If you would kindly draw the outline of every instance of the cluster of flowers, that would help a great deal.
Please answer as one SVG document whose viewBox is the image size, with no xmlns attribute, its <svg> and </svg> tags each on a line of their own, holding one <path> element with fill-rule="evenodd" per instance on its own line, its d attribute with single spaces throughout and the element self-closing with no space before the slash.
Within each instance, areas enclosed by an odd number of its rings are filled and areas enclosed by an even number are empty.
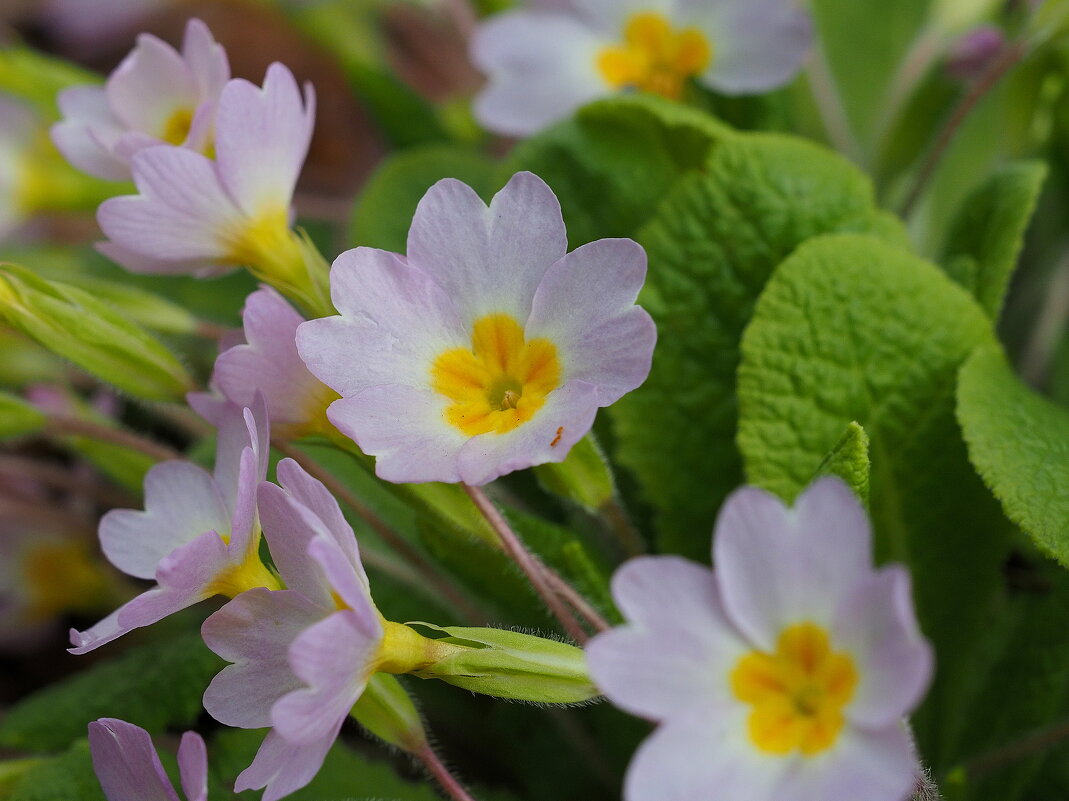
<svg viewBox="0 0 1069 801">
<path fill-rule="evenodd" d="M 280 798 L 310 782 L 347 717 L 376 674 L 407 673 L 452 680 L 443 664 L 463 647 L 384 619 L 372 601 L 356 538 L 331 493 L 291 458 L 277 464 L 278 484 L 267 481 L 270 439 L 339 432 L 376 460 L 375 471 L 386 482 L 460 482 L 474 489 L 512 471 L 562 459 L 590 431 L 596 412 L 643 383 L 649 371 L 656 334 L 650 315 L 635 304 L 647 270 L 644 250 L 629 239 L 599 240 L 569 252 L 559 203 L 546 183 L 520 172 L 486 205 L 468 185 L 447 178 L 427 191 L 413 217 L 405 255 L 362 247 L 340 254 L 330 270 L 292 227 L 292 194 L 313 133 L 316 96 L 279 63 L 269 67 L 262 87 L 230 77 L 226 55 L 202 23 L 192 21 L 181 53 L 147 35 L 102 88 L 66 90 L 53 140 L 74 165 L 102 179 L 134 181 L 137 195 L 109 199 L 98 210 L 105 254 L 135 272 L 209 275 L 244 265 L 266 284 L 245 302 L 243 342 L 231 343 L 216 359 L 211 393 L 190 396 L 190 404 L 219 431 L 214 473 L 182 460 L 160 463 L 145 477 L 145 511 L 114 510 L 101 520 L 100 539 L 106 558 L 127 574 L 156 584 L 90 629 L 72 633 L 73 653 L 86 652 L 214 595 L 232 599 L 203 623 L 204 642 L 229 663 L 204 694 L 205 709 L 224 725 L 272 730 L 234 789 L 265 788 L 264 801 Z M 629 801 L 682 801 L 717 794 L 726 799 L 862 799 L 902 801 L 920 775 L 904 718 L 917 705 L 930 679 L 932 656 L 914 620 L 908 575 L 897 566 L 874 570 L 866 512 L 844 483 L 824 478 L 788 507 L 762 490 L 744 488 L 728 498 L 713 539 L 716 571 L 673 556 L 641 557 L 624 565 L 613 579 L 613 595 L 628 624 L 590 639 L 584 654 L 594 686 L 620 708 L 660 724 L 630 765 L 625 792 Z M 692 78 L 723 91 L 761 91 L 780 84 L 795 72 L 810 42 L 809 20 L 786 2 L 576 2 L 510 13 L 485 25 L 474 42 L 476 59 L 492 77 L 476 109 L 489 128 L 526 134 L 606 91 L 635 87 L 679 97 Z M 110 801 L 175 796 L 145 732 L 121 721 L 103 719 L 89 729 L 94 763 Z M 206 798 L 204 743 L 188 733 L 178 756 L 189 801 Z M 261 560 L 261 534 L 270 548 L 271 564 Z"/>
</svg>

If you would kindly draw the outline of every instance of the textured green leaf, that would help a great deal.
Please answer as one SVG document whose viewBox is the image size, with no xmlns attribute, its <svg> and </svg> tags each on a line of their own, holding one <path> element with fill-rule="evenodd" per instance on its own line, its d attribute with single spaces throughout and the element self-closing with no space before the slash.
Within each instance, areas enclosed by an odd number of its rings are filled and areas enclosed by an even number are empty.
<svg viewBox="0 0 1069 801">
<path fill-rule="evenodd" d="M 496 189 L 496 164 L 486 157 L 474 151 L 455 146 L 437 145 L 402 152 L 385 161 L 366 184 L 355 207 L 350 238 L 355 245 L 374 247 L 401 253 L 405 253 L 408 230 L 418 202 L 429 188 L 440 179 L 451 177 L 467 183 L 487 201 Z"/>
<path fill-rule="evenodd" d="M 39 691 L 14 705 L 0 723 L 0 745 L 23 750 L 43 751 L 60 749 L 85 736 L 89 722 L 102 717 L 117 717 L 156 733 L 167 727 L 190 727 L 202 711 L 202 695 L 210 680 L 225 664 L 208 650 L 197 633 L 187 633 L 159 642 L 133 648 L 113 660 L 104 662 Z"/>
<path fill-rule="evenodd" d="M 972 462 L 1001 504 L 1008 517 L 1021 526 L 1041 549 L 1069 568 L 1069 410 L 1056 406 L 1019 381 L 996 344 L 977 349 L 961 369 L 957 411 Z"/>
<path fill-rule="evenodd" d="M 850 422 L 842 436 L 825 458 L 815 473 L 815 477 L 834 475 L 844 480 L 853 490 L 858 497 L 867 502 L 869 494 L 870 471 L 871 465 L 869 455 L 869 438 L 863 427 L 856 422 Z"/>
<path fill-rule="evenodd" d="M 851 420 L 863 425 L 871 441 L 870 503 L 880 558 L 907 562 L 912 571 L 921 627 L 936 645 L 938 673 L 926 710 L 916 721 L 925 756 L 939 765 L 955 727 L 966 723 L 960 678 L 1001 584 L 999 568 L 1007 546 L 1009 525 L 971 467 L 954 418 L 953 397 L 957 369 L 977 344 L 994 340 L 989 320 L 976 302 L 933 265 L 867 236 L 826 236 L 806 244 L 781 265 L 767 285 L 743 339 L 738 384 L 740 414 L 738 439 L 750 481 L 791 500 L 809 481 Z"/>
<path fill-rule="evenodd" d="M 656 511 L 661 547 L 695 558 L 705 559 L 716 510 L 727 493 L 741 482 L 741 460 L 733 443 L 736 427 L 735 373 L 739 358 L 738 342 L 756 299 L 774 267 L 806 239 L 826 232 L 874 231 L 900 242 L 901 229 L 875 208 L 871 184 L 855 167 L 831 152 L 798 139 L 771 135 L 739 135 L 723 141 L 714 149 L 704 171 L 682 180 L 638 237 L 649 253 L 649 276 L 640 302 L 654 316 L 659 334 L 651 374 L 644 385 L 611 408 L 620 459 L 637 474 Z M 804 476 L 808 480 L 819 461 Z M 825 445 L 821 458 L 834 443 Z"/>
<path fill-rule="evenodd" d="M 1037 203 L 1047 169 L 1041 162 L 1020 162 L 1002 167 L 971 193 L 964 202 L 950 229 L 943 250 L 942 262 L 950 275 L 973 293 L 992 319 L 998 319 L 1008 284 L 1022 246 L 1025 231 Z"/>
<path fill-rule="evenodd" d="M 509 159 L 501 165 L 499 184 L 516 172 L 526 169 L 540 176 L 553 188 L 561 202 L 572 248 L 602 237 L 629 236 L 650 217 L 664 195 L 683 174 L 701 168 L 713 143 L 731 134 L 729 128 L 697 110 L 650 95 L 626 95 L 596 102 L 581 109 L 575 116 L 518 145 Z"/>
</svg>

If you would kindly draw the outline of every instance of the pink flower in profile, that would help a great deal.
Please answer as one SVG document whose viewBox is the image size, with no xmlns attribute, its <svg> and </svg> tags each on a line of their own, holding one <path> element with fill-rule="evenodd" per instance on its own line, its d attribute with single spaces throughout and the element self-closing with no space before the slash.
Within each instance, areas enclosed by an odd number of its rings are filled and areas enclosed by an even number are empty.
<svg viewBox="0 0 1069 801">
<path fill-rule="evenodd" d="M 89 724 L 88 735 L 93 767 L 107 801 L 180 801 L 161 763 L 147 730 L 115 718 L 102 718 Z M 182 737 L 178 752 L 178 762 L 182 787 L 187 801 L 207 801 L 207 760 L 205 744 L 199 734 L 188 730 Z"/>
<path fill-rule="evenodd" d="M 204 694 L 206 711 L 224 724 L 244 728 L 272 727 L 251 765 L 239 776 L 234 790 L 266 788 L 262 801 L 275 801 L 307 784 L 315 776 L 350 711 L 377 667 L 386 626 L 373 603 L 354 534 L 330 492 L 291 459 L 282 459 L 276 468 L 281 487 L 265 482 L 259 486 L 259 508 L 272 557 L 288 588 L 284 590 L 252 589 L 236 597 L 205 621 L 201 631 L 208 648 L 233 664 L 220 671 Z"/>
<path fill-rule="evenodd" d="M 83 654 L 113 640 L 135 628 L 146 626 L 218 593 L 232 597 L 249 588 L 259 586 L 278 587 L 277 581 L 262 563 L 259 556 L 260 529 L 256 510 L 256 487 L 266 476 L 269 442 L 267 414 L 262 396 L 250 408 L 226 407 L 220 420 L 214 475 L 187 461 L 169 461 L 155 465 L 145 477 L 145 511 L 111 510 L 101 520 L 99 534 L 104 554 L 117 568 L 134 577 L 155 580 L 158 584 L 130 601 L 85 632 L 71 631 L 72 653 Z"/>
<path fill-rule="evenodd" d="M 691 80 L 728 95 L 766 92 L 786 84 L 800 69 L 812 40 L 812 22 L 793 0 L 534 0 L 530 8 L 503 12 L 482 23 L 472 40 L 471 59 L 488 76 L 488 84 L 476 98 L 473 109 L 477 119 L 490 130 L 525 137 L 568 115 L 587 102 L 623 91 L 640 90 L 679 100 Z"/>
<path fill-rule="evenodd" d="M 293 439 L 329 428 L 325 408 L 339 396 L 313 376 L 298 355 L 295 340 L 296 328 L 306 320 L 280 295 L 269 287 L 261 287 L 247 297 L 243 311 L 244 341 L 226 349 L 216 358 L 211 385 L 229 401 L 240 406 L 249 405 L 257 392 L 262 393 L 267 403 L 273 431 L 284 438 Z"/>
<path fill-rule="evenodd" d="M 311 140 L 315 114 L 315 97 L 311 86 L 306 84 L 303 99 L 295 78 L 287 68 L 277 62 L 268 68 L 262 89 L 242 79 L 229 80 L 219 96 L 215 122 L 214 159 L 187 148 L 160 146 L 142 149 L 132 158 L 132 173 L 139 195 L 110 198 L 99 207 L 98 222 L 109 240 L 98 247 L 106 255 L 134 272 L 177 274 L 188 273 L 209 274 L 244 265 L 258 268 L 261 274 L 299 282 L 305 266 L 299 246 L 289 230 L 292 195 Z"/>
<path fill-rule="evenodd" d="M 377 475 L 393 482 L 461 481 L 481 485 L 509 472 L 547 462 L 560 462 L 590 428 L 598 408 L 612 403 L 642 383 L 648 374 L 657 331 L 649 315 L 634 303 L 646 273 L 645 251 L 630 239 L 601 239 L 568 253 L 565 227 L 554 192 L 533 173 L 517 173 L 487 207 L 467 185 L 449 178 L 432 187 L 418 205 L 408 237 L 407 257 L 363 247 L 339 255 L 331 272 L 331 296 L 340 315 L 309 321 L 298 327 L 296 347 L 311 372 L 343 397 L 328 408 L 330 422 L 376 459 Z"/>
<path fill-rule="evenodd" d="M 597 685 L 615 705 L 661 724 L 634 756 L 625 781 L 625 801 L 691 801 L 714 796 L 722 801 L 827 801 L 831 800 L 904 801 L 917 781 L 918 768 L 903 718 L 919 704 L 932 673 L 932 651 L 919 632 L 912 608 L 909 575 L 901 566 L 873 569 L 871 531 L 864 511 L 852 492 L 837 478 L 825 478 L 811 485 L 790 509 L 762 489 L 742 488 L 728 497 L 717 520 L 713 548 L 716 571 L 675 556 L 641 557 L 625 564 L 612 579 L 613 595 L 628 624 L 596 636 L 587 646 L 588 666 Z"/>
<path fill-rule="evenodd" d="M 104 87 L 74 87 L 60 92 L 57 101 L 64 118 L 52 128 L 52 137 L 57 147 L 72 164 L 90 175 L 109 180 L 130 180 L 130 163 L 134 154 L 148 147 L 164 144 L 186 147 L 201 152 L 210 151 L 213 143 L 216 103 L 230 75 L 226 52 L 214 40 L 207 26 L 198 19 L 191 19 L 187 25 L 181 53 L 151 34 L 141 34 L 134 49 L 110 75 Z"/>
</svg>

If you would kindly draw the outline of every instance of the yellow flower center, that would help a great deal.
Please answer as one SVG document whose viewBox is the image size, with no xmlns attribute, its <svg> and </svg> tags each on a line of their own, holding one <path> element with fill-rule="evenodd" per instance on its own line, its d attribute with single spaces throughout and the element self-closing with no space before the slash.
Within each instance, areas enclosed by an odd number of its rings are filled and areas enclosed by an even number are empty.
<svg viewBox="0 0 1069 801">
<path fill-rule="evenodd" d="M 172 113 L 163 126 L 159 139 L 171 145 L 180 146 L 187 140 L 194 117 L 193 109 L 186 108 L 179 108 Z"/>
<path fill-rule="evenodd" d="M 454 348 L 441 353 L 434 361 L 431 368 L 433 389 L 453 401 L 444 412 L 447 421 L 469 437 L 489 433 L 501 434 L 512 430 L 531 419 L 544 404 L 547 396 L 561 385 L 561 367 L 554 344 L 543 337 L 526 342 L 522 326 L 508 314 L 491 314 L 479 319 L 473 326 L 471 349 Z"/>
<path fill-rule="evenodd" d="M 750 740 L 760 751 L 785 756 L 799 749 L 803 755 L 812 756 L 833 746 L 844 725 L 843 709 L 853 696 L 858 680 L 854 662 L 848 654 L 832 651 L 828 635 L 824 629 L 812 623 L 801 623 L 784 628 L 778 639 L 775 654 L 753 651 L 739 660 L 729 677 L 734 696 L 753 707 L 748 722 Z"/>
<path fill-rule="evenodd" d="M 680 99 L 687 80 L 702 73 L 712 61 L 712 45 L 700 31 L 692 27 L 677 29 L 661 14 L 652 11 L 631 15 L 625 27 L 623 43 L 603 48 L 597 56 L 597 68 L 609 85 L 617 89 L 633 88 L 675 99 Z"/>
<path fill-rule="evenodd" d="M 79 542 L 48 542 L 33 546 L 23 557 L 23 573 L 28 589 L 27 618 L 32 621 L 46 619 L 60 613 L 93 608 L 107 589 L 107 580 L 101 568 L 92 560 L 89 549 Z"/>
</svg>

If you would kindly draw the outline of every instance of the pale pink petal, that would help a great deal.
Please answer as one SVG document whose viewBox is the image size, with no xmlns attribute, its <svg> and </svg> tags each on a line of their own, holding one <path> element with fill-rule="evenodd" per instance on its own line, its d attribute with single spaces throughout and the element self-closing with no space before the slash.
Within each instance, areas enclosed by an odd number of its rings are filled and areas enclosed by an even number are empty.
<svg viewBox="0 0 1069 801">
<path fill-rule="evenodd" d="M 126 128 L 137 130 L 160 138 L 172 114 L 181 109 L 194 109 L 199 103 L 194 82 L 184 60 L 170 45 L 150 34 L 140 34 L 134 49 L 111 75 L 105 85 L 110 107 Z"/>
<path fill-rule="evenodd" d="M 331 292 L 333 302 L 342 315 L 304 322 L 297 330 L 296 347 L 311 373 L 345 397 L 380 384 L 408 384 L 419 388 L 430 384 L 432 362 L 441 352 L 454 347 L 470 347 L 470 336 L 457 315 L 453 301 L 431 276 L 415 268 L 402 257 L 381 250 L 359 248 L 342 253 L 335 261 L 331 271 Z"/>
<path fill-rule="evenodd" d="M 892 726 L 919 704 L 931 679 L 933 668 L 933 651 L 920 633 L 913 609 L 909 572 L 899 566 L 889 566 L 863 579 L 841 602 L 832 626 L 832 636 L 835 648 L 845 650 L 854 659 L 859 675 L 859 684 L 845 712 L 849 720 L 859 726 L 871 729 Z"/>
<path fill-rule="evenodd" d="M 457 468 L 461 480 L 472 485 L 481 485 L 514 471 L 545 463 L 563 461 L 571 448 L 591 429 L 598 406 L 597 387 L 582 381 L 573 380 L 551 393 L 532 419 L 513 430 L 503 434 L 487 433 L 470 438 L 460 449 L 457 460 Z"/>
<path fill-rule="evenodd" d="M 181 260 L 225 259 L 229 254 L 228 231 L 244 226 L 244 218 L 219 181 L 213 162 L 200 154 L 181 148 L 161 146 L 142 150 L 133 158 L 133 175 L 140 195 L 109 198 L 98 208 L 98 222 L 108 238 L 122 247 L 156 259 Z"/>
<path fill-rule="evenodd" d="M 190 731 L 183 733 L 178 751 L 177 757 L 182 787 L 187 801 L 207 801 L 207 755 L 204 741 L 200 735 L 195 732 Z"/>
<path fill-rule="evenodd" d="M 301 745 L 294 744 L 285 739 L 274 730 L 270 731 L 260 747 L 252 764 L 238 776 L 234 789 L 236 793 L 244 790 L 266 788 L 260 801 L 277 801 L 308 784 L 319 770 L 345 719 L 344 716 L 334 722 L 332 731 L 319 740 Z"/>
<path fill-rule="evenodd" d="M 721 799 L 731 801 L 797 801 L 790 775 L 795 759 L 763 754 L 748 740 L 747 727 L 748 707 L 740 703 L 734 706 L 712 709 L 700 705 L 660 726 L 639 748 L 628 767 L 624 785 L 623 801 L 697 801 L 701 799 Z M 849 801 L 871 798 L 867 795 L 827 795 L 821 801 Z"/>
<path fill-rule="evenodd" d="M 130 179 L 130 168 L 128 164 L 114 155 L 109 148 L 122 132 L 119 122 L 110 111 L 104 90 L 99 87 L 74 87 L 63 90 L 56 98 L 64 119 L 51 128 L 51 137 L 56 146 L 68 161 L 83 172 L 107 180 L 121 181 Z"/>
<path fill-rule="evenodd" d="M 297 353 L 294 334 L 304 318 L 273 289 L 262 287 L 247 297 L 243 314 L 246 344 L 240 344 L 221 353 L 216 361 L 211 383 L 231 401 L 243 407 L 251 404 L 256 390 L 262 391 L 266 399 L 272 423 L 277 426 L 306 424 L 325 407 L 331 392 L 310 373 Z"/>
<path fill-rule="evenodd" d="M 195 275 L 201 277 L 210 277 L 232 271 L 234 267 L 222 266 L 211 260 L 205 259 L 173 260 L 153 258 L 111 242 L 101 242 L 94 245 L 97 251 L 131 272 L 143 274 L 168 275 Z"/>
<path fill-rule="evenodd" d="M 699 79 L 712 88 L 727 94 L 751 94 L 765 92 L 786 85 L 801 69 L 813 40 L 813 26 L 809 15 L 792 0 L 680 0 L 680 22 L 695 25 L 706 33 L 712 47 L 713 56 L 708 68 Z"/>
<path fill-rule="evenodd" d="M 294 590 L 274 591 L 258 588 L 240 594 L 206 619 L 200 630 L 208 648 L 231 664 L 215 676 L 204 694 L 204 706 L 210 715 L 225 725 L 243 728 L 263 728 L 271 725 L 271 708 L 278 699 L 303 686 L 288 664 L 288 649 L 299 634 L 331 611 L 310 601 Z"/>
<path fill-rule="evenodd" d="M 240 505 L 242 515 L 239 521 L 235 512 L 233 528 L 243 530 L 250 520 L 250 504 L 253 509 L 257 484 L 265 477 L 269 450 L 269 422 L 265 403 L 261 394 L 256 393 L 251 407 L 241 407 L 228 402 L 219 409 L 212 410 L 217 414 L 217 439 L 214 478 L 229 508 L 236 511 Z M 243 454 L 247 448 L 253 452 L 253 461 L 242 471 Z"/>
<path fill-rule="evenodd" d="M 308 547 L 308 555 L 319 565 L 331 587 L 348 608 L 345 613 L 351 617 L 350 623 L 361 635 L 369 639 L 381 639 L 383 630 L 380 617 L 371 597 L 362 566 L 357 565 L 359 574 L 348 561 L 347 556 L 333 538 L 320 535 L 312 540 Z"/>
<path fill-rule="evenodd" d="M 754 487 L 741 488 L 728 497 L 719 514 L 714 531 L 714 559 L 725 608 L 733 622 L 760 649 L 773 652 L 779 635 L 786 626 L 807 621 L 827 626 L 843 597 L 872 571 L 871 528 L 859 501 L 841 480 L 830 476 L 813 483 L 789 510 L 776 496 Z"/>
<path fill-rule="evenodd" d="M 602 47 L 614 43 L 607 30 L 598 30 L 571 16 L 520 10 L 496 15 L 480 25 L 471 43 L 471 57 L 476 66 L 489 77 L 489 84 L 474 98 L 473 111 L 477 120 L 488 129 L 511 136 L 527 136 L 567 116 L 584 104 L 615 91 L 597 70 L 597 59 Z"/>
<path fill-rule="evenodd" d="M 358 544 L 352 528 L 344 516 L 337 501 L 322 483 L 308 474 L 296 461 L 287 458 L 280 461 L 276 469 L 276 474 L 280 483 L 294 500 L 308 509 L 323 523 L 330 535 L 342 551 L 354 574 L 364 586 L 368 587 L 368 580 L 361 561 Z"/>
<path fill-rule="evenodd" d="M 289 662 L 295 674 L 308 686 L 291 692 L 274 704 L 271 715 L 274 730 L 290 742 L 297 744 L 310 744 L 321 740 L 338 729 L 338 721 L 344 720 L 366 685 L 371 673 L 371 663 L 378 653 L 381 637 L 369 638 L 356 626 L 352 612 L 340 611 L 309 627 L 294 640 L 289 649 Z"/>
<path fill-rule="evenodd" d="M 281 488 L 268 482 L 264 482 L 259 485 L 257 497 L 261 524 L 270 548 L 272 558 L 287 587 L 300 593 L 313 602 L 326 608 L 334 608 L 329 587 L 318 564 L 308 556 L 308 547 L 313 537 L 319 534 L 327 535 L 324 524 L 308 509 L 297 502 Z"/>
<path fill-rule="evenodd" d="M 600 690 L 619 708 L 656 720 L 665 720 L 700 704 L 719 706 L 733 701 L 728 677 L 737 660 L 751 650 L 722 612 L 714 574 L 707 568 L 673 555 L 634 558 L 617 570 L 612 583 L 614 599 L 630 624 L 598 635 L 585 646 L 590 672 Z"/>
<path fill-rule="evenodd" d="M 456 428 L 448 424 L 443 414 L 446 399 L 434 390 L 395 385 L 369 387 L 355 396 L 335 401 L 328 409 L 328 418 L 332 424 L 358 444 L 363 452 L 376 457 L 376 475 L 387 481 L 416 483 L 429 481 L 456 482 L 461 481 L 456 455 L 469 438 Z"/>
<path fill-rule="evenodd" d="M 267 71 L 262 89 L 243 79 L 236 79 L 227 83 L 220 96 L 217 109 L 215 146 L 220 175 L 231 196 L 249 217 L 254 218 L 265 212 L 288 209 L 294 188 L 310 144 L 315 118 L 315 95 L 310 85 L 306 85 L 304 101 L 292 73 L 280 63 L 272 63 Z"/>
<path fill-rule="evenodd" d="M 93 767 L 107 801 L 180 801 L 165 772 L 149 735 L 144 729 L 124 721 L 112 718 L 102 718 L 88 725 L 88 737 Z"/>
<path fill-rule="evenodd" d="M 648 313 L 634 304 L 646 276 L 646 254 L 641 246 L 629 239 L 603 239 L 580 247 L 552 265 L 538 286 L 525 330 L 527 341 L 543 336 L 555 344 L 561 358 L 565 380 L 578 379 L 597 386 L 598 406 L 609 405 L 640 385 L 648 377 L 656 336 L 656 328 Z"/>
<path fill-rule="evenodd" d="M 515 174 L 495 196 L 488 209 L 471 188 L 456 179 L 443 179 L 430 188 L 417 206 L 408 237 L 407 253 L 410 264 L 431 276 L 455 303 L 465 326 L 488 314 L 505 313 L 522 322 L 527 319 L 536 288 L 549 267 L 567 251 L 567 237 L 559 203 L 552 191 L 539 177 L 527 172 Z"/>
<path fill-rule="evenodd" d="M 844 726 L 833 748 L 807 759 L 800 757 L 791 777 L 789 798 L 793 801 L 828 801 L 832 799 L 870 799 L 874 801 L 907 801 L 916 782 L 918 767 L 911 743 L 903 724 L 897 724 L 874 732 Z"/>
<path fill-rule="evenodd" d="M 139 578 L 150 579 L 154 577 L 160 561 L 178 547 L 191 541 L 207 531 L 230 531 L 230 516 L 212 477 L 199 466 L 180 461 L 169 461 L 152 466 L 144 479 L 145 511 L 118 509 L 109 511 L 101 520 L 99 533 L 102 548 L 109 561 L 128 574 Z"/>
<path fill-rule="evenodd" d="M 215 41 L 208 27 L 201 20 L 193 18 L 188 21 L 183 41 L 182 54 L 195 85 L 198 97 L 202 99 L 216 99 L 230 77 L 230 70 L 225 49 Z"/>
</svg>

